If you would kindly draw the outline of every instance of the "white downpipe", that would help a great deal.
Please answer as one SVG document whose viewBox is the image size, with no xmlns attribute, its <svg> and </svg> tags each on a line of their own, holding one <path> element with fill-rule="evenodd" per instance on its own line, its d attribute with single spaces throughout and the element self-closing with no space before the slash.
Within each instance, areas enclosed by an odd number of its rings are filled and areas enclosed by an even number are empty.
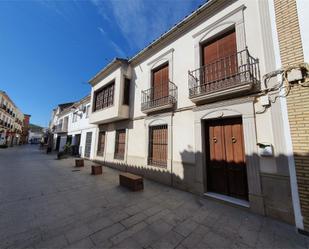
<svg viewBox="0 0 309 249">
<path fill-rule="evenodd" d="M 287 108 L 286 99 L 284 98 L 280 100 L 280 102 L 282 110 L 282 116 L 284 129 L 286 132 L 284 133 L 285 139 L 287 156 L 288 160 L 290 179 L 291 190 L 292 196 L 293 210 L 294 208 L 295 223 L 297 228 L 302 230 L 304 229 L 303 218 L 301 213 L 301 209 L 300 205 L 298 188 L 297 183 L 296 171 L 295 166 L 295 162 L 293 154 L 293 147 L 292 142 L 288 117 L 288 112 Z M 283 92 L 283 90 L 280 91 Z"/>
<path fill-rule="evenodd" d="M 289 122 L 288 117 L 288 112 L 286 100 L 285 98 L 279 98 L 281 108 L 282 112 L 282 118 L 284 131 L 284 137 L 286 148 L 285 148 L 288 161 L 290 180 L 291 191 L 293 208 L 294 210 L 295 224 L 297 228 L 302 230 L 304 229 L 303 218 L 301 212 L 297 182 L 296 173 L 295 163 L 293 153 L 293 148 L 291 135 Z M 273 43 L 276 61 L 276 67 L 281 69 L 281 61 L 279 44 L 276 24 L 274 3 L 273 0 L 269 0 L 269 8 L 271 20 L 273 40 Z M 280 95 L 284 95 L 284 89 L 281 89 Z"/>
</svg>

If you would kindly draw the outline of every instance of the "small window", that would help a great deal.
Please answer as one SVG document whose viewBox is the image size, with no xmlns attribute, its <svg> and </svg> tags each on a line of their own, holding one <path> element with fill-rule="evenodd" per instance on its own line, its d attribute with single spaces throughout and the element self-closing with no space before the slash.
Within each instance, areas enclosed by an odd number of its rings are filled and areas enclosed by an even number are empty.
<svg viewBox="0 0 309 249">
<path fill-rule="evenodd" d="M 97 155 L 99 156 L 103 156 L 105 147 L 105 138 L 106 132 L 104 131 L 100 131 L 99 134 L 98 144 Z"/>
<path fill-rule="evenodd" d="M 125 146 L 126 130 L 124 129 L 120 130 L 118 130 L 116 131 L 115 148 L 115 152 L 114 157 L 115 159 L 119 159 L 123 160 L 124 158 L 125 150 Z"/>
<path fill-rule="evenodd" d="M 89 104 L 86 108 L 86 118 L 90 117 L 89 116 L 90 106 Z"/>
<path fill-rule="evenodd" d="M 123 105 L 129 105 L 130 99 L 130 79 L 126 78 L 125 77 L 124 88 L 123 103 Z"/>
<path fill-rule="evenodd" d="M 94 93 L 94 111 L 100 110 L 108 107 L 112 106 L 114 102 L 114 88 L 115 84 L 114 82 L 98 90 Z"/>
<path fill-rule="evenodd" d="M 73 114 L 72 122 L 74 122 L 72 123 L 77 122 L 77 114 L 75 113 L 73 113 Z"/>
<path fill-rule="evenodd" d="M 149 151 L 148 164 L 156 166 L 166 167 L 167 165 L 168 142 L 168 129 L 167 125 L 160 125 L 158 126 L 154 126 L 149 128 Z"/>
</svg>

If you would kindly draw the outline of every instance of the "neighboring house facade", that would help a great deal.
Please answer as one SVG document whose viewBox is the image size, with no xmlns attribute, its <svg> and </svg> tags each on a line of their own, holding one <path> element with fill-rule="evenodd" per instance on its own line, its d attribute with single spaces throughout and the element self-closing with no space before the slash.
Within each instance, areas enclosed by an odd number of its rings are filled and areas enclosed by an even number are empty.
<svg viewBox="0 0 309 249">
<path fill-rule="evenodd" d="M 79 101 L 70 103 L 60 104 L 57 108 L 53 110 L 49 128 L 53 133 L 53 149 L 57 151 L 63 151 L 66 144 L 73 145 L 74 149 L 77 148 L 74 153 L 79 155 L 84 158 L 93 159 L 96 146 L 96 138 L 98 134 L 98 130 L 97 125 L 93 125 L 89 123 L 89 115 L 91 106 L 90 101 L 90 95 L 89 95 Z"/>
<path fill-rule="evenodd" d="M 72 110 L 69 117 L 68 134 L 71 138 L 73 145 L 77 146 L 79 155 L 84 158 L 93 159 L 96 146 L 97 129 L 96 125 L 89 124 L 89 115 L 91 106 L 90 101 L 90 95 L 89 95 L 74 104 L 71 109 Z"/>
<path fill-rule="evenodd" d="M 50 138 L 48 139 L 53 140 L 49 142 L 49 143 L 52 149 L 58 151 L 62 151 L 67 141 L 68 116 L 69 116 L 71 106 L 72 106 L 74 102 L 70 102 L 68 103 L 64 103 L 60 104 L 54 109 L 52 111 L 51 119 L 49 123 Z M 64 119 L 65 117 L 66 115 L 66 119 Z"/>
<path fill-rule="evenodd" d="M 273 28 L 270 15 L 273 5 L 271 1 L 247 0 L 230 1 L 212 0 L 205 4 L 132 58 L 128 60 L 116 58 L 89 81 L 92 86 L 90 123 L 99 126 L 94 159 L 116 168 L 133 172 L 166 184 L 199 194 L 247 207 L 254 212 L 274 217 L 294 224 L 294 214 L 291 193 L 290 171 L 287 153 L 288 149 L 284 140 L 285 128 L 283 124 L 282 107 L 280 102 L 268 100 L 269 87 L 277 84 L 277 79 L 269 79 L 265 85 L 263 76 L 275 70 L 277 66 L 273 38 Z M 279 93 L 275 91 L 271 94 L 274 99 Z"/>
<path fill-rule="evenodd" d="M 38 126 L 31 124 L 29 130 L 28 143 L 33 144 L 39 144 L 44 136 L 44 131 L 45 129 L 39 126 Z"/>
<path fill-rule="evenodd" d="M 29 133 L 29 128 L 31 115 L 27 114 L 24 114 L 24 117 L 22 123 L 23 123 L 22 127 L 21 142 L 22 144 L 26 144 L 28 143 Z"/>
<path fill-rule="evenodd" d="M 59 151 L 63 151 L 65 147 L 66 143 L 71 144 L 70 138 L 68 141 L 68 135 L 67 137 L 68 131 L 69 118 L 71 111 L 71 106 L 69 106 L 65 108 L 58 114 L 57 115 L 57 119 L 55 124 L 54 135 L 54 150 Z"/>
<path fill-rule="evenodd" d="M 7 94 L 6 92 L 0 90 L 0 145 L 5 144 L 9 146 L 12 146 L 20 144 L 21 140 L 21 136 L 22 132 L 24 115 L 21 111 L 14 103 Z"/>
<path fill-rule="evenodd" d="M 309 155 L 309 64 L 309 34 L 308 29 L 309 21 L 307 14 L 309 11 L 309 2 L 301 0 L 288 0 L 284 1 L 278 0 L 273 0 L 271 11 L 274 40 L 274 44 L 276 55 L 276 60 L 277 68 L 283 68 L 286 79 L 281 91 L 281 95 L 286 97 L 280 98 L 279 102 L 281 103 L 284 118 L 285 134 L 284 138 L 287 145 L 287 152 L 291 178 L 292 193 L 295 216 L 295 220 L 297 228 L 309 232 Z"/>
</svg>

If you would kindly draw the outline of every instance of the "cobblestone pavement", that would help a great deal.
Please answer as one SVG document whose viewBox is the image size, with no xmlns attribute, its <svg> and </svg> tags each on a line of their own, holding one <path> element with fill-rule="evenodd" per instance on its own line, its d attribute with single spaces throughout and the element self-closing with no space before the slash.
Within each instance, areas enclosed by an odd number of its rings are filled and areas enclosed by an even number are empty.
<svg viewBox="0 0 309 249">
<path fill-rule="evenodd" d="M 35 146 L 21 146 L 0 151 L 0 248 L 150 248 L 292 248 L 308 248 L 308 238 L 295 232 L 294 227 L 272 219 L 253 214 L 243 209 L 233 207 L 184 192 L 146 180 L 145 185 L 145 190 L 141 192 L 131 192 L 118 186 L 118 171 L 103 167 L 104 175 L 98 176 L 90 176 L 90 162 L 79 171 L 75 171 L 73 159 L 55 160 L 56 155 L 46 155 Z"/>
</svg>

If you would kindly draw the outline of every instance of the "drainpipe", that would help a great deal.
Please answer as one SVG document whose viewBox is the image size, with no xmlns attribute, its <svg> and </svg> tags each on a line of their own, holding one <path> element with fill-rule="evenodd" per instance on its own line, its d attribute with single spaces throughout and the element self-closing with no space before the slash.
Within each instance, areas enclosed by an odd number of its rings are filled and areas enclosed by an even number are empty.
<svg viewBox="0 0 309 249">
<path fill-rule="evenodd" d="M 292 198 L 292 202 L 294 211 L 295 221 L 296 227 L 301 230 L 304 230 L 303 217 L 301 213 L 301 212 L 297 182 L 295 164 L 293 153 L 293 147 L 292 142 L 288 117 L 287 105 L 286 100 L 285 98 L 282 98 L 280 102 L 282 110 L 282 115 L 284 130 L 287 132 L 284 132 L 284 136 L 286 144 L 286 151 L 288 160 L 290 179 L 291 190 Z M 281 88 L 281 92 L 285 92 L 282 90 Z"/>
<path fill-rule="evenodd" d="M 173 185 L 173 119 L 174 113 L 172 113 L 171 118 L 171 185 L 173 188 L 174 183 Z"/>
</svg>

